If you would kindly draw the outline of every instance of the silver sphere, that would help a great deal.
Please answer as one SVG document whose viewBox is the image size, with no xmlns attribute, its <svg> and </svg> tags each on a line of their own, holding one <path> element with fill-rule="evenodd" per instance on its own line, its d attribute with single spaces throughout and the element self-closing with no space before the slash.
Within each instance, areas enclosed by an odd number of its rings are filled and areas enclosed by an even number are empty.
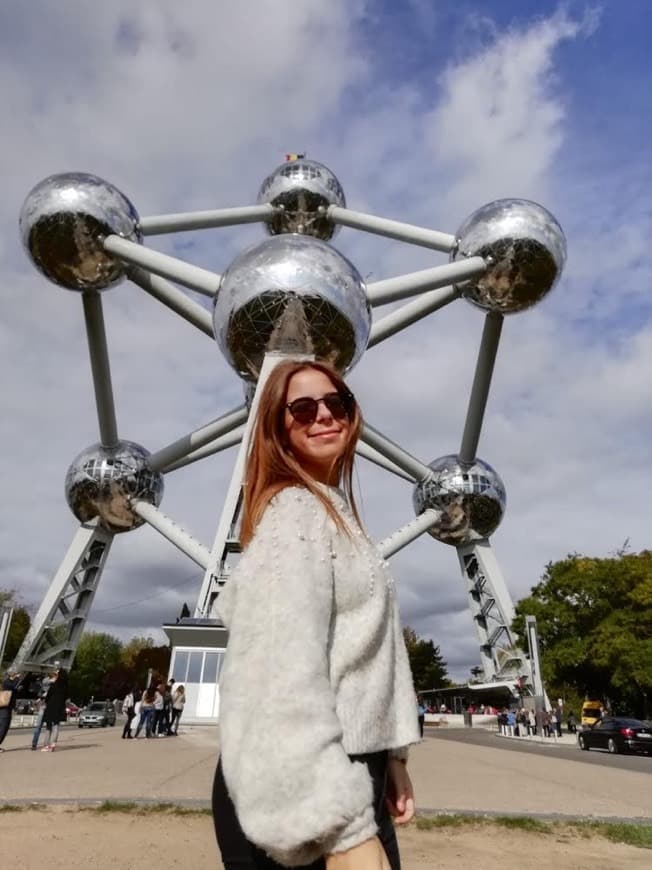
<svg viewBox="0 0 652 870">
<path fill-rule="evenodd" d="M 344 192 L 336 176 L 324 165 L 315 161 L 301 158 L 281 164 L 264 181 L 259 191 L 258 202 L 271 204 L 279 209 L 267 224 L 268 231 L 273 235 L 288 233 L 298 233 L 312 236 L 328 242 L 340 228 L 326 217 L 325 210 L 331 205 L 345 207 L 346 203 Z"/>
<path fill-rule="evenodd" d="M 66 475 L 65 492 L 67 503 L 78 520 L 86 522 L 98 517 L 102 525 L 113 532 L 127 531 L 142 525 L 144 521 L 131 510 L 129 499 L 140 499 L 158 507 L 162 498 L 164 486 L 162 473 L 148 469 L 146 462 L 150 452 L 138 444 L 128 441 L 119 441 L 116 447 L 109 448 L 96 444 L 86 449 L 75 458 Z"/>
<path fill-rule="evenodd" d="M 245 251 L 236 258 L 223 275 L 216 298 L 213 316 L 215 337 L 228 362 L 245 380 L 256 381 L 266 351 L 277 351 L 292 354 L 313 354 L 318 359 L 327 361 L 340 371 L 348 370 L 359 360 L 367 345 L 371 323 L 371 312 L 362 278 L 351 262 L 329 245 L 314 238 L 294 234 L 273 237 Z"/>
<path fill-rule="evenodd" d="M 451 255 L 451 260 L 459 260 L 471 256 L 481 256 L 489 262 L 485 273 L 459 286 L 460 291 L 470 301 L 482 309 L 506 314 L 524 310 L 536 304 L 551 290 L 559 278 L 566 260 L 566 241 L 563 231 L 553 215 L 537 203 L 519 199 L 504 199 L 487 204 L 474 213 L 462 224 L 457 234 L 458 245 Z"/>
<path fill-rule="evenodd" d="M 442 542 L 458 546 L 476 540 L 487 538 L 497 529 L 505 512 L 506 496 L 504 485 L 500 477 L 492 467 L 478 458 L 471 464 L 462 463 L 457 455 L 448 455 L 434 461 L 429 466 L 433 472 L 432 476 L 416 485 L 413 498 L 415 511 L 418 516 L 427 509 L 432 508 L 443 513 L 440 522 L 429 530 L 431 535 Z"/>
<path fill-rule="evenodd" d="M 115 234 L 134 242 L 142 241 L 138 215 L 133 205 L 116 187 L 98 177 L 84 173 L 65 173 L 48 177 L 35 186 L 25 199 L 20 216 L 20 231 L 23 244 L 36 267 L 51 281 L 68 289 L 77 291 L 102 290 L 120 281 L 124 275 L 122 262 L 103 250 L 102 239 L 108 235 Z"/>
</svg>

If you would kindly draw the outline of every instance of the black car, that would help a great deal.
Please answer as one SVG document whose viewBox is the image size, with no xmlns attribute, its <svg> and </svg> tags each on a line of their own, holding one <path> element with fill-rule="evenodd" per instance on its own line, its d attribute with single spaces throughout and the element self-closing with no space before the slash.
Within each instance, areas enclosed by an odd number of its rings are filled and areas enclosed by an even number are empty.
<svg viewBox="0 0 652 870">
<path fill-rule="evenodd" d="M 620 717 L 606 717 L 597 721 L 594 725 L 582 729 L 578 736 L 578 746 L 585 751 L 594 748 L 606 749 L 613 754 L 630 751 L 647 753 L 652 756 L 652 726 L 649 722 L 636 719 Z"/>
</svg>

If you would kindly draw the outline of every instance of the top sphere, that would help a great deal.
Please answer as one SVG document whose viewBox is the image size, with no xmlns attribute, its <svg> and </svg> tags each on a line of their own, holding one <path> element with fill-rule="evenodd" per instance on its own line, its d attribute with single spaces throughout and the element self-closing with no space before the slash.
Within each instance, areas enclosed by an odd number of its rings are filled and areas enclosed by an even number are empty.
<svg viewBox="0 0 652 870">
<path fill-rule="evenodd" d="M 504 199 L 487 204 L 472 214 L 462 225 L 457 234 L 458 245 L 451 255 L 451 261 L 473 256 L 484 257 L 488 264 L 487 272 L 460 285 L 459 289 L 467 299 L 482 309 L 505 314 L 522 311 L 536 304 L 552 289 L 560 276 L 566 259 L 566 242 L 563 231 L 553 215 L 537 203 L 520 199 Z"/>
<path fill-rule="evenodd" d="M 496 530 L 502 519 L 506 505 L 506 495 L 504 485 L 499 475 L 489 464 L 477 458 L 471 463 L 464 463 L 455 455 L 447 455 L 430 463 L 433 474 L 416 485 L 413 498 L 415 511 L 418 516 L 430 507 L 442 514 L 436 525 L 429 529 L 429 533 L 439 541 L 457 546 L 488 537 Z"/>
<path fill-rule="evenodd" d="M 133 205 L 117 188 L 100 178 L 86 173 L 64 173 L 48 177 L 35 186 L 25 199 L 20 216 L 20 230 L 22 241 L 35 266 L 51 281 L 68 289 L 77 291 L 102 290 L 120 281 L 124 276 L 122 261 L 103 250 L 103 237 L 114 234 L 135 242 L 142 242 L 138 215 Z"/>
<path fill-rule="evenodd" d="M 324 211 L 331 205 L 345 207 L 346 203 L 344 192 L 336 176 L 324 165 L 316 161 L 300 158 L 281 164 L 266 178 L 261 186 L 258 196 L 258 203 L 269 203 L 278 209 L 267 223 L 267 230 L 273 235 L 288 233 L 296 233 L 313 236 L 324 241 L 330 240 L 340 227 L 328 219 Z"/>
</svg>

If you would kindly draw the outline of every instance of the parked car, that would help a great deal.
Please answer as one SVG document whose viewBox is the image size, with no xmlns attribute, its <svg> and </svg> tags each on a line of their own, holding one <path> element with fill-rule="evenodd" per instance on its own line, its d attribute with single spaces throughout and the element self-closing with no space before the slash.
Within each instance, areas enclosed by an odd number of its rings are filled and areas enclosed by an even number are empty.
<svg viewBox="0 0 652 870">
<path fill-rule="evenodd" d="M 593 748 L 607 749 L 612 754 L 629 751 L 646 753 L 652 756 L 652 726 L 649 722 L 636 719 L 621 717 L 605 717 L 589 727 L 585 727 L 578 735 L 578 744 L 581 749 L 586 750 Z"/>
<path fill-rule="evenodd" d="M 68 718 L 74 718 L 78 716 L 81 712 L 82 708 L 70 701 L 66 701 L 66 713 Z"/>
<path fill-rule="evenodd" d="M 115 725 L 116 719 L 115 707 L 111 701 L 95 701 L 86 706 L 79 714 L 78 723 L 78 728 L 87 727 L 99 726 L 103 727 Z"/>
</svg>

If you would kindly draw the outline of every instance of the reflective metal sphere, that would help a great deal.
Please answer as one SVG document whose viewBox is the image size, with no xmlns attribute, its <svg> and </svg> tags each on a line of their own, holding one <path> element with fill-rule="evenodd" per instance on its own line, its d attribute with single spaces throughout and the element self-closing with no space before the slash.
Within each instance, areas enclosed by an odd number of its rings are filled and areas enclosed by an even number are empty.
<svg viewBox="0 0 652 870">
<path fill-rule="evenodd" d="M 415 486 L 413 499 L 415 511 L 418 516 L 430 507 L 443 513 L 439 523 L 430 530 L 430 534 L 440 541 L 458 546 L 472 541 L 489 537 L 498 527 L 503 517 L 506 505 L 506 494 L 502 480 L 491 466 L 477 458 L 473 464 L 461 463 L 457 455 L 447 455 L 430 463 L 433 476 Z"/>
<path fill-rule="evenodd" d="M 223 275 L 216 298 L 213 317 L 216 340 L 231 365 L 246 380 L 256 380 L 266 352 L 274 350 L 292 354 L 314 354 L 317 359 L 328 361 L 340 371 L 345 371 L 358 361 L 367 345 L 371 323 L 371 313 L 363 280 L 353 265 L 342 255 L 327 244 L 316 239 L 294 234 L 273 237 L 245 251 L 236 258 Z"/>
<path fill-rule="evenodd" d="M 164 486 L 163 474 L 152 471 L 145 465 L 150 452 L 138 444 L 128 441 L 120 441 L 115 448 L 106 448 L 98 443 L 86 449 L 75 458 L 66 475 L 65 486 L 66 500 L 74 515 L 82 522 L 87 522 L 98 516 L 103 526 L 114 532 L 127 531 L 142 525 L 144 521 L 130 509 L 129 498 L 141 499 L 158 507 L 162 498 Z"/>
<path fill-rule="evenodd" d="M 551 213 L 537 203 L 518 199 L 504 199 L 487 204 L 471 215 L 462 225 L 457 233 L 458 245 L 451 255 L 451 260 L 459 260 L 468 256 L 481 256 L 488 260 L 489 266 L 485 273 L 459 286 L 460 291 L 469 301 L 483 309 L 507 314 L 524 310 L 539 302 L 553 287 L 561 274 L 566 258 L 566 242 L 562 229 Z"/>
<path fill-rule="evenodd" d="M 258 202 L 271 204 L 280 209 L 267 224 L 268 231 L 274 235 L 286 233 L 298 233 L 313 236 L 326 241 L 330 240 L 340 228 L 328 219 L 320 209 L 326 209 L 331 205 L 345 207 L 346 203 L 344 192 L 336 176 L 324 165 L 315 161 L 301 158 L 280 165 L 264 181 L 259 191 Z"/>
<path fill-rule="evenodd" d="M 24 202 L 20 218 L 20 232 L 23 243 L 35 266 L 50 280 L 70 290 L 102 290 L 120 281 L 124 274 L 121 261 L 103 250 L 102 238 L 113 233 L 132 241 L 142 242 L 138 215 L 132 204 L 117 188 L 96 176 L 84 173 L 65 173 L 48 177 L 35 186 Z"/>
</svg>

